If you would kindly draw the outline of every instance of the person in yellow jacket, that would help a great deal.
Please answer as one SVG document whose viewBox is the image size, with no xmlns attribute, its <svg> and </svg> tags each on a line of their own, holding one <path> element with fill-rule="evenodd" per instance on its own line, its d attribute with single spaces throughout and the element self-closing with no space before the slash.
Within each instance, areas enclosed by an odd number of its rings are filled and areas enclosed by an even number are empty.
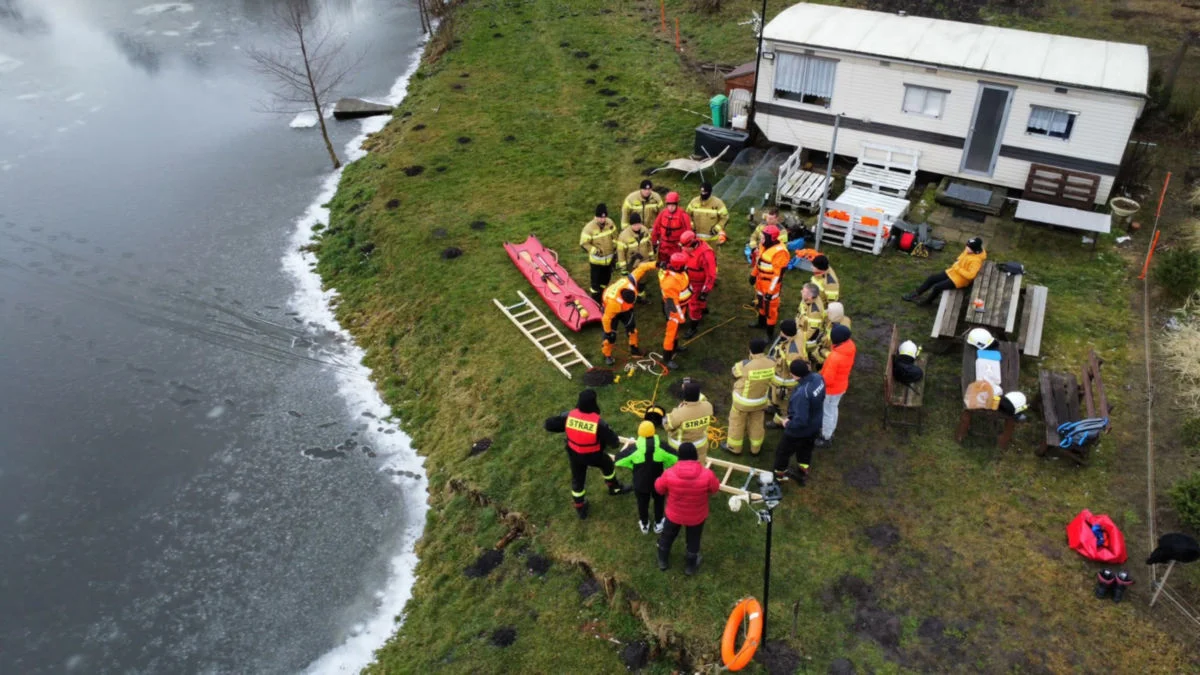
<svg viewBox="0 0 1200 675">
<path fill-rule="evenodd" d="M 822 302 L 828 305 L 839 300 L 840 292 L 840 283 L 837 276 L 831 267 L 828 258 L 824 255 L 817 255 L 811 262 L 814 270 L 810 281 L 818 286 Z"/>
<path fill-rule="evenodd" d="M 616 263 L 616 270 L 619 275 L 627 273 L 641 262 L 654 259 L 654 251 L 650 236 L 650 230 L 642 221 L 639 213 L 632 213 L 629 224 L 623 228 L 617 238 L 616 245 L 617 252 Z"/>
<path fill-rule="evenodd" d="M 697 238 L 710 244 L 724 244 L 727 238 L 725 231 L 729 218 L 727 207 L 721 199 L 712 196 L 712 185 L 707 181 L 702 183 L 699 196 L 693 199 L 687 206 L 685 210 L 691 218 Z"/>
<path fill-rule="evenodd" d="M 805 284 L 802 289 L 802 298 L 796 318 L 798 332 L 803 341 L 810 365 L 815 369 L 819 369 L 826 353 L 825 345 L 828 341 L 829 329 L 829 321 L 827 313 L 821 301 L 819 288 L 811 282 Z"/>
<path fill-rule="evenodd" d="M 981 237 L 974 237 L 968 241 L 966 247 L 949 269 L 929 276 L 916 291 L 904 294 L 901 299 L 923 305 L 929 305 L 945 291 L 969 286 L 978 274 L 987 256 Z M 932 291 L 928 297 L 922 300 L 918 298 L 927 291 Z"/>
<path fill-rule="evenodd" d="M 634 305 L 642 285 L 641 280 L 645 274 L 657 267 L 653 261 L 647 261 L 638 265 L 631 273 L 624 275 L 605 289 L 602 298 L 602 326 L 603 334 L 602 351 L 607 365 L 611 365 L 616 361 L 612 356 L 617 337 L 616 324 L 623 325 L 628 339 L 630 355 L 640 356 L 642 352 L 638 345 L 638 333 L 635 320 Z"/>
<path fill-rule="evenodd" d="M 789 399 L 798 381 L 790 372 L 790 362 L 797 360 L 807 360 L 807 351 L 803 340 L 798 336 L 797 324 L 794 319 L 787 319 L 780 323 L 780 338 L 768 354 L 775 362 L 775 373 L 772 379 L 770 391 L 770 403 L 776 410 L 773 419 L 774 426 L 781 426 L 781 420 L 786 413 Z M 772 428 L 772 421 L 768 421 L 767 426 Z"/>
<path fill-rule="evenodd" d="M 580 238 L 580 247 L 587 253 L 590 267 L 590 282 L 589 293 L 597 303 L 601 303 L 601 294 L 610 282 L 616 258 L 616 245 L 617 229 L 615 223 L 608 217 L 606 204 L 600 203 L 595 210 L 595 217 L 584 226 Z"/>
<path fill-rule="evenodd" d="M 667 442 L 670 448 L 677 451 L 682 444 L 689 441 L 696 447 L 701 464 L 705 463 L 708 446 L 708 430 L 713 420 L 713 405 L 702 395 L 700 383 L 688 381 L 683 386 L 684 400 L 663 419 L 663 428 L 668 433 Z"/>
<path fill-rule="evenodd" d="M 660 210 L 664 209 L 664 202 L 661 196 L 653 190 L 653 186 L 651 180 L 642 180 L 639 189 L 629 194 L 623 202 L 621 223 L 624 227 L 631 223 L 630 216 L 636 212 L 640 217 L 642 222 L 648 226 L 652 226 Z"/>
<path fill-rule="evenodd" d="M 779 243 L 786 243 L 788 238 L 786 229 L 782 225 L 778 207 L 768 207 L 763 213 L 762 219 L 753 231 L 749 240 L 748 245 L 750 251 L 757 251 L 761 246 L 763 239 L 763 232 L 766 227 L 773 226 L 777 228 L 779 233 L 775 240 Z"/>
<path fill-rule="evenodd" d="M 733 399 L 731 408 L 727 439 L 722 448 L 736 455 L 741 455 L 745 437 L 750 437 L 750 454 L 756 455 L 760 453 L 765 435 L 765 410 L 769 403 L 769 391 L 775 372 L 775 362 L 765 354 L 768 344 L 766 338 L 756 337 L 749 343 L 750 357 L 735 364 L 731 370 L 736 380 L 732 391 Z"/>
</svg>

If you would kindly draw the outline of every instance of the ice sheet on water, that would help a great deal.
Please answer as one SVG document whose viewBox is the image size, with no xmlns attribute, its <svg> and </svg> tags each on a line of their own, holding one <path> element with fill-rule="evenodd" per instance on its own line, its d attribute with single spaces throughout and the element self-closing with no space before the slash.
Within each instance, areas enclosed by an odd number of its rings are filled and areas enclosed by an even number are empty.
<svg viewBox="0 0 1200 675">
<path fill-rule="evenodd" d="M 189 13 L 193 11 L 194 7 L 191 3 L 179 2 L 172 2 L 168 3 L 160 3 L 148 5 L 134 10 L 134 14 L 146 16 L 170 12 Z"/>
<path fill-rule="evenodd" d="M 77 92 L 64 99 L 65 102 L 74 102 L 81 99 L 86 95 L 82 92 Z"/>
<path fill-rule="evenodd" d="M 14 58 L 0 52 L 0 73 L 6 73 L 11 72 L 23 65 L 23 61 Z"/>
<path fill-rule="evenodd" d="M 339 389 L 351 415 L 358 416 L 368 411 L 379 421 L 363 432 L 363 442 L 371 445 L 384 460 L 380 470 L 389 473 L 400 486 L 398 493 L 402 500 L 407 523 L 397 542 L 397 548 L 389 563 L 389 577 L 384 588 L 376 593 L 374 612 L 357 624 L 342 643 L 310 664 L 305 672 L 311 674 L 357 672 L 373 660 L 374 651 L 384 644 L 396 628 L 397 620 L 412 592 L 417 561 L 414 545 L 422 533 L 427 510 L 428 483 L 423 469 L 424 463 L 411 445 L 411 440 L 390 421 L 392 411 L 381 399 L 370 379 L 370 371 L 361 364 L 364 353 L 334 318 L 331 307 L 336 291 L 323 290 L 321 279 L 311 268 L 314 260 L 311 254 L 300 250 L 310 242 L 314 224 L 328 222 L 329 211 L 321 206 L 333 198 L 342 172 L 338 169 L 327 177 L 318 196 L 296 222 L 289 250 L 282 261 L 284 269 L 293 277 L 297 288 L 289 304 L 308 322 L 320 329 L 342 336 L 346 354 L 342 360 L 355 366 L 336 371 Z M 362 134 L 351 140 L 344 151 L 348 163 L 366 155 L 361 146 L 367 135 L 379 131 L 391 117 L 375 117 L 361 121 Z M 413 55 L 407 71 L 394 83 L 386 101 L 394 106 L 402 101 L 407 92 L 408 83 L 419 65 L 424 40 Z"/>
<path fill-rule="evenodd" d="M 317 126 L 317 117 L 315 113 L 310 111 L 308 111 L 297 114 L 289 124 L 290 128 L 311 128 Z"/>
</svg>

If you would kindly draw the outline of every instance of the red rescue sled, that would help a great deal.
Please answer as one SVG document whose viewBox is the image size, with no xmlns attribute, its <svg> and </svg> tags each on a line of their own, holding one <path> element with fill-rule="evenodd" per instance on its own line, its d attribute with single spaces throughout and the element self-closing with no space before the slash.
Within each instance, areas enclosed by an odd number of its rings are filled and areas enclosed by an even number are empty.
<svg viewBox="0 0 1200 675">
<path fill-rule="evenodd" d="M 1106 563 L 1121 564 L 1126 563 L 1127 555 L 1123 535 L 1108 515 L 1093 515 L 1090 510 L 1084 509 L 1069 523 L 1066 529 L 1069 546 L 1088 559 Z M 1092 527 L 1097 525 L 1103 533 L 1103 546 L 1099 545 L 1099 541 Z"/>
<path fill-rule="evenodd" d="M 580 287 L 573 281 L 568 273 L 558 262 L 558 257 L 555 251 L 546 247 L 534 236 L 530 235 L 525 242 L 519 244 L 505 243 L 504 248 L 516 266 L 562 322 L 573 331 L 578 332 L 589 322 L 600 322 L 602 314 L 600 306 Z"/>
</svg>

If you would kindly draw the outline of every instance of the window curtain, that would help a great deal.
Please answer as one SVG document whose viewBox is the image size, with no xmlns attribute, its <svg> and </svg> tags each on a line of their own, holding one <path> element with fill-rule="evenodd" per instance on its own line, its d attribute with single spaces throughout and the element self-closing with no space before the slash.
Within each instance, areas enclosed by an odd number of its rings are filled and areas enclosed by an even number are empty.
<svg viewBox="0 0 1200 675">
<path fill-rule="evenodd" d="M 775 88 L 780 90 L 803 95 L 804 69 L 805 57 L 786 53 L 778 53 L 776 59 Z"/>
<path fill-rule="evenodd" d="M 834 84 L 836 61 L 814 57 L 783 53 L 778 53 L 776 59 L 775 88 L 781 90 L 797 94 L 825 98 L 832 98 Z"/>
<path fill-rule="evenodd" d="M 836 61 L 812 57 L 806 57 L 805 88 L 805 94 L 822 98 L 832 99 Z"/>
<path fill-rule="evenodd" d="M 1041 107 L 1033 105 L 1028 125 L 1029 129 L 1036 130 L 1048 134 L 1066 134 L 1071 114 L 1065 111 Z"/>
</svg>

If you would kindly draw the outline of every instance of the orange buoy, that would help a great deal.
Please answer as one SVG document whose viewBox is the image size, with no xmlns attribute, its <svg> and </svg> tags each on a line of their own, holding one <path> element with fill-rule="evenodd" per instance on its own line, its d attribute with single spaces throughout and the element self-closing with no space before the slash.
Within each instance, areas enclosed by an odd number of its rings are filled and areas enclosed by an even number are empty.
<svg viewBox="0 0 1200 675">
<path fill-rule="evenodd" d="M 739 601 L 727 621 L 721 643 L 721 652 L 724 665 L 731 671 L 740 671 L 752 660 L 762 638 L 763 620 L 762 606 L 755 598 L 751 597 Z M 742 624 L 747 618 L 749 622 L 746 637 L 740 649 L 735 651 L 737 637 Z"/>
</svg>

